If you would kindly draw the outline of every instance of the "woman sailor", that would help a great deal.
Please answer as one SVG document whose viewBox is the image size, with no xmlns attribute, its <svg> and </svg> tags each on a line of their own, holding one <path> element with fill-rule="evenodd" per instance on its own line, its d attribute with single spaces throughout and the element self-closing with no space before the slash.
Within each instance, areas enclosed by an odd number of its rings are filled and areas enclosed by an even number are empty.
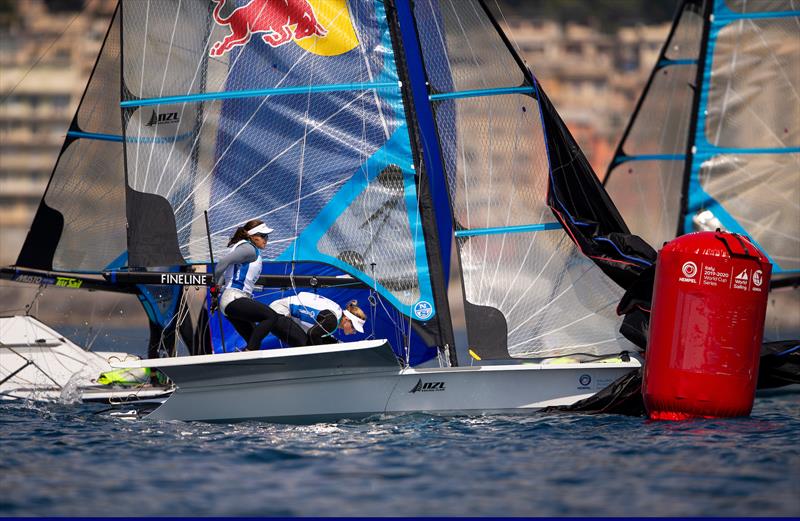
<svg viewBox="0 0 800 521">
<path fill-rule="evenodd" d="M 355 300 L 349 302 L 344 309 L 332 300 L 320 295 L 308 292 L 301 292 L 296 295 L 280 299 L 272 302 L 269 307 L 283 317 L 288 317 L 300 328 L 305 332 L 306 340 L 306 345 L 316 345 L 334 343 L 339 342 L 333 335 L 338 328 L 346 335 L 350 335 L 356 332 L 363 333 L 367 315 L 359 308 Z"/>
<path fill-rule="evenodd" d="M 366 315 L 352 302 L 345 312 L 334 302 L 321 296 L 317 299 L 301 299 L 310 306 L 302 306 L 304 311 L 313 313 L 315 318 L 321 315 L 324 324 L 306 322 L 293 316 L 292 309 L 298 314 L 297 308 L 290 308 L 292 303 L 297 304 L 302 301 L 297 297 L 289 297 L 276 302 L 293 300 L 286 307 L 287 313 L 279 303 L 276 310 L 252 298 L 253 290 L 261 273 L 262 264 L 260 252 L 266 247 L 268 236 L 273 230 L 259 220 L 252 220 L 237 229 L 227 245 L 232 248 L 227 255 L 220 260 L 215 269 L 215 282 L 224 286 L 219 302 L 220 309 L 239 334 L 247 341 L 246 350 L 259 350 L 263 339 L 271 333 L 290 346 L 301 346 L 337 342 L 331 335 L 340 326 L 346 334 L 352 334 L 356 330 L 362 333 Z M 354 316 L 355 322 L 344 313 Z M 316 305 L 320 308 L 308 307 Z"/>
</svg>

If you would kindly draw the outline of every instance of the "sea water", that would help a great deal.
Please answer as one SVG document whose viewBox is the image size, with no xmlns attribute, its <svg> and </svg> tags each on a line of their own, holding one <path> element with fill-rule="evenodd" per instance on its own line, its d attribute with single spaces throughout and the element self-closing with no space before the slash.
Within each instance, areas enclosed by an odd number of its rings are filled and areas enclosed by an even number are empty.
<svg viewBox="0 0 800 521">
<path fill-rule="evenodd" d="M 515 516 L 698 515 L 800 515 L 800 393 L 796 390 L 758 397 L 750 418 L 677 422 L 658 422 L 615 415 L 541 414 L 527 417 L 440 417 L 420 414 L 376 417 L 367 420 L 295 426 L 253 421 L 229 424 L 128 419 L 110 415 L 104 406 L 0 402 L 0 515 L 293 515 L 314 516 L 403 515 L 504 515 Z"/>
</svg>

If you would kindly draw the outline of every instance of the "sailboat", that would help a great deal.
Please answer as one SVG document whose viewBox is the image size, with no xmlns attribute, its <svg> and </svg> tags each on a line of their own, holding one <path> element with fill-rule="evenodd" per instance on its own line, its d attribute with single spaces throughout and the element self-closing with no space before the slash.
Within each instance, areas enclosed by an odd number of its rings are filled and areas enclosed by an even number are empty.
<svg viewBox="0 0 800 521">
<path fill-rule="evenodd" d="M 121 83 L 115 103 L 102 105 L 111 120 L 118 115 L 122 128 L 74 134 L 91 158 L 99 141 L 115 142 L 115 161 L 123 166 L 122 205 L 113 204 L 118 226 L 104 228 L 118 243 L 125 256 L 104 261 L 103 274 L 108 284 L 211 284 L 207 270 L 237 227 L 251 218 L 263 219 L 275 230 L 262 257 L 264 269 L 255 298 L 266 302 L 307 289 L 339 301 L 357 299 L 368 313 L 366 331 L 352 342 L 324 346 L 282 347 L 269 338 L 258 352 L 240 352 L 243 343 L 217 315 L 208 316 L 214 354 L 117 363 L 120 368 L 155 368 L 167 375 L 178 388 L 149 418 L 224 421 L 250 418 L 302 422 L 407 412 L 457 414 L 524 413 L 585 399 L 641 365 L 637 347 L 620 333 L 616 305 L 628 284 L 653 263 L 652 251 L 635 240 L 528 66 L 520 59 L 483 0 L 287 0 L 182 0 L 121 1 L 98 64 L 119 52 L 119 70 L 108 76 Z M 469 359 L 456 349 L 452 314 L 465 314 Z M 462 288 L 464 309 L 447 299 L 452 255 L 457 267 L 452 277 Z M 207 272 L 167 277 L 164 270 Z"/>
<path fill-rule="evenodd" d="M 747 236 L 767 254 L 773 266 L 770 296 L 764 342 L 795 339 L 783 347 L 791 349 L 800 337 L 800 40 L 797 36 L 800 14 L 795 1 L 762 2 L 742 0 L 686 0 L 680 5 L 668 37 L 609 168 L 604 184 L 624 217 L 632 224 L 632 231 L 656 247 L 678 235 L 701 230 L 722 229 Z"/>
</svg>

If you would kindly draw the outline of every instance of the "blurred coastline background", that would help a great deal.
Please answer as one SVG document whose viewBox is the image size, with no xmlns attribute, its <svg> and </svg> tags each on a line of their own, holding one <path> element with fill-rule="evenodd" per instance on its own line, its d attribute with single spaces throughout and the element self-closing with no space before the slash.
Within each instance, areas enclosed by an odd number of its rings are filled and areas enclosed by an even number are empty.
<svg viewBox="0 0 800 521">
<path fill-rule="evenodd" d="M 118 0 L 0 0 L 0 266 L 14 264 L 49 178 L 66 133 L 97 56 Z M 668 33 L 677 0 L 487 0 L 491 7 L 503 12 L 499 21 L 537 76 L 599 176 L 603 177 L 618 141 Z M 146 319 L 136 297 L 51 288 L 46 299 L 37 286 L 0 281 L 0 316 L 29 310 L 54 325 L 87 326 L 91 324 L 133 327 L 146 326 Z"/>
</svg>

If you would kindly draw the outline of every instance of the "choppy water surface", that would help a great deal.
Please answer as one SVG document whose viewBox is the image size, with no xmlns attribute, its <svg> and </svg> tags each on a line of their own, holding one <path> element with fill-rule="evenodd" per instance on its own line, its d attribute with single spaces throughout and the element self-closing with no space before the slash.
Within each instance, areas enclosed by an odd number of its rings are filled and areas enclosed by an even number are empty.
<svg viewBox="0 0 800 521">
<path fill-rule="evenodd" d="M 262 423 L 214 424 L 128 420 L 107 416 L 100 406 L 39 405 L 0 402 L 0 515 L 337 515 L 800 515 L 800 393 L 758 398 L 751 418 L 673 423 L 616 416 L 544 415 L 525 417 L 446 418 L 423 415 L 383 417 L 367 421 L 295 426 Z"/>
</svg>

